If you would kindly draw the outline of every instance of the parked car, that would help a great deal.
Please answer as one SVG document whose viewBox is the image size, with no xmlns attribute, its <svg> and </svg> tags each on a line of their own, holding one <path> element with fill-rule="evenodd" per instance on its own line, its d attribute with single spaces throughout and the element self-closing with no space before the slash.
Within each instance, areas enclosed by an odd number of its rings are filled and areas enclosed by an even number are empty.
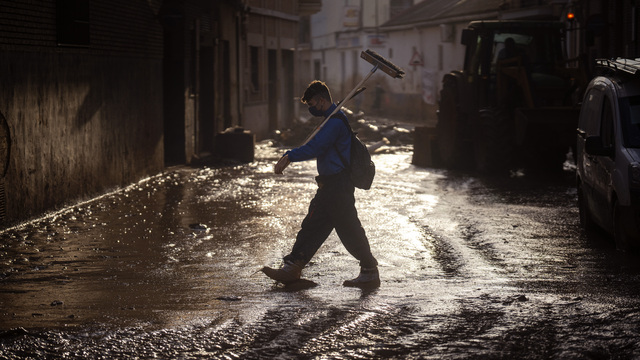
<svg viewBox="0 0 640 360">
<path fill-rule="evenodd" d="M 627 250 L 640 247 L 640 60 L 619 59 L 613 60 L 596 60 L 598 75 L 591 81 L 586 89 L 580 113 L 577 141 L 577 187 L 581 226 L 588 231 L 597 225 L 613 235 L 618 249 Z"/>
</svg>

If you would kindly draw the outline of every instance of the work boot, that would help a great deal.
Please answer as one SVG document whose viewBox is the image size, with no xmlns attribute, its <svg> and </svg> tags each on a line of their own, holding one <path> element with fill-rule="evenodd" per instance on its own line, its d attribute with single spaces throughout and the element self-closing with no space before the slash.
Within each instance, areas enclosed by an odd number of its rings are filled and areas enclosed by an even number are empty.
<svg viewBox="0 0 640 360">
<path fill-rule="evenodd" d="M 261 271 L 270 278 L 276 281 L 283 283 L 290 283 L 300 279 L 303 266 L 293 262 L 286 261 L 280 269 L 275 269 L 268 267 L 263 267 Z"/>
<path fill-rule="evenodd" d="M 369 288 L 367 289 L 376 288 L 380 286 L 380 282 L 379 273 L 377 267 L 372 268 L 361 268 L 359 276 L 354 279 L 350 280 L 346 280 L 343 284 L 343 286 L 350 287 Z"/>
</svg>

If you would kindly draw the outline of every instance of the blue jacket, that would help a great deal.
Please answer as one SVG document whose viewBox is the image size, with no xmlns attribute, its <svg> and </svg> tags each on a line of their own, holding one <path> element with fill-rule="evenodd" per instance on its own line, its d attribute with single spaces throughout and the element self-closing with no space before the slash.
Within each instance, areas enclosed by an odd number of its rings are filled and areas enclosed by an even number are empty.
<svg viewBox="0 0 640 360">
<path fill-rule="evenodd" d="M 318 174 L 323 176 L 336 174 L 342 171 L 345 167 L 335 148 L 337 148 L 348 163 L 350 159 L 351 133 L 342 120 L 334 115 L 327 122 L 323 127 L 308 143 L 304 145 L 286 152 L 290 161 L 295 162 L 308 160 L 316 158 Z M 336 104 L 333 104 L 324 114 L 325 118 L 336 108 Z"/>
</svg>

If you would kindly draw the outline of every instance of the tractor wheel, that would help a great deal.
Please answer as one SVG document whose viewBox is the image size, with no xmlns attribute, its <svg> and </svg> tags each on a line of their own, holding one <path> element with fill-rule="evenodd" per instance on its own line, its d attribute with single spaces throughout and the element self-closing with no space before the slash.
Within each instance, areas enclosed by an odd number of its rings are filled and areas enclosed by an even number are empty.
<svg viewBox="0 0 640 360">
<path fill-rule="evenodd" d="M 480 122 L 479 133 L 476 135 L 474 143 L 474 157 L 476 170 L 485 174 L 496 174 L 508 170 L 510 165 L 513 163 L 514 149 L 512 142 L 512 121 L 508 109 L 501 107 L 496 108 L 480 110 L 479 118 Z"/>
<path fill-rule="evenodd" d="M 461 115 L 458 108 L 459 95 L 455 80 L 451 79 L 446 79 L 443 85 L 439 107 L 439 111 L 438 122 L 436 126 L 438 150 L 440 159 L 444 167 L 449 168 L 460 168 L 462 165 L 462 153 Z"/>
</svg>

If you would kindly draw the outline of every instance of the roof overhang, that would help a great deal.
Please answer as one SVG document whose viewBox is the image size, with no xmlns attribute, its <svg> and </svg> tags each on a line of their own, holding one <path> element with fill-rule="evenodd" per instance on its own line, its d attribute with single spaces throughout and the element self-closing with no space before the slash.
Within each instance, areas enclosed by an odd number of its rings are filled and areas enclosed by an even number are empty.
<svg viewBox="0 0 640 360">
<path fill-rule="evenodd" d="M 475 20 L 484 19 L 488 20 L 497 19 L 499 12 L 494 10 L 482 13 L 476 13 L 467 15 L 452 17 L 436 19 L 420 22 L 411 23 L 393 26 L 381 26 L 380 29 L 386 31 L 397 31 L 408 30 L 418 28 L 423 28 L 437 26 L 444 24 L 456 23 L 465 22 L 470 22 Z"/>
<path fill-rule="evenodd" d="M 322 8 L 322 0 L 299 0 L 298 3 L 299 16 L 311 15 L 320 12 Z"/>
</svg>

